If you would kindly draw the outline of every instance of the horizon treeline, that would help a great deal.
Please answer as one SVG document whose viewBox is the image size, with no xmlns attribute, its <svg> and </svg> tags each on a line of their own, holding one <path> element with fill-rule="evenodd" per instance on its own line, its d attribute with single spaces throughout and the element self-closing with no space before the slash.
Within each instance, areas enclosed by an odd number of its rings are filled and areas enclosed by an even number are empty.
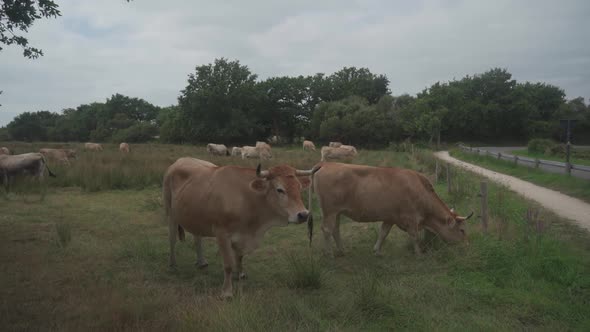
<svg viewBox="0 0 590 332">
<path fill-rule="evenodd" d="M 559 120 L 565 118 L 578 120 L 574 129 L 574 143 L 590 142 L 590 108 L 581 97 L 566 101 L 564 92 L 561 88 L 541 82 L 517 82 L 506 69 L 493 68 L 484 73 L 446 82 L 438 82 L 414 96 L 406 94 L 395 96 L 390 89 L 390 80 L 386 75 L 373 73 L 367 68 L 346 67 L 330 75 L 319 73 L 311 76 L 273 77 L 262 80 L 246 66 L 237 61 L 220 58 L 209 64 L 197 66 L 194 72 L 189 74 L 186 86 L 180 93 L 177 104 L 166 107 L 156 106 L 143 99 L 114 94 L 104 102 L 94 102 L 63 110 L 58 113 L 44 110 L 19 114 L 6 127 L 0 128 L 0 141 L 121 142 L 139 143 L 157 140 L 166 143 L 185 143 L 210 142 L 230 144 L 246 143 L 278 135 L 287 144 L 304 138 L 323 142 L 335 140 L 364 147 L 378 147 L 408 139 L 415 141 L 477 141 L 481 142 L 524 141 L 533 138 L 549 138 L 560 140 L 562 135 Z"/>
</svg>

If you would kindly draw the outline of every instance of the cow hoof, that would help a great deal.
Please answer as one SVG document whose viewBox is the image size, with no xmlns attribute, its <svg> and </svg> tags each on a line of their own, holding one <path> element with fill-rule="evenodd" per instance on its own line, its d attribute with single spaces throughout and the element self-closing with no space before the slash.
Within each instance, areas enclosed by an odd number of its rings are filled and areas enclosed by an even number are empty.
<svg viewBox="0 0 590 332">
<path fill-rule="evenodd" d="M 239 275 L 239 280 L 242 280 L 247 278 L 247 277 L 246 273 L 242 272 L 240 272 Z"/>
<path fill-rule="evenodd" d="M 233 296 L 232 292 L 222 292 L 220 296 L 220 299 L 223 300 L 231 300 Z"/>
<path fill-rule="evenodd" d="M 375 251 L 374 254 L 375 256 L 380 258 L 384 256 L 383 255 L 380 251 Z"/>
<path fill-rule="evenodd" d="M 195 265 L 196 265 L 198 269 L 203 269 L 207 267 L 208 267 L 208 262 L 205 260 L 201 261 L 197 261 Z"/>
</svg>

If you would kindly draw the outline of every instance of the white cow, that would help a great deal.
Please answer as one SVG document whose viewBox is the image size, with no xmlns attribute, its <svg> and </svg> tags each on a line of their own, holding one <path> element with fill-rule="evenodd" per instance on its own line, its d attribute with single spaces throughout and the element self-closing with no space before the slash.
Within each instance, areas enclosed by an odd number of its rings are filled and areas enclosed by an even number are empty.
<svg viewBox="0 0 590 332">
<path fill-rule="evenodd" d="M 216 144 L 211 143 L 207 144 L 207 150 L 209 154 L 221 156 L 230 155 L 229 151 L 225 145 L 223 144 Z"/>
</svg>

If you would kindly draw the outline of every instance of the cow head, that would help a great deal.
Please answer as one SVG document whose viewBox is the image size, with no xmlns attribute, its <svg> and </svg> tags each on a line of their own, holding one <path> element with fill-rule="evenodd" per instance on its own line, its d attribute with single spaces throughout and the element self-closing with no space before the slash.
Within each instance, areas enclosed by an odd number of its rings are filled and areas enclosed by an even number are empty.
<svg viewBox="0 0 590 332">
<path fill-rule="evenodd" d="M 274 213 L 287 218 L 289 223 L 301 223 L 307 221 L 310 212 L 305 207 L 301 198 L 301 190 L 307 188 L 311 183 L 310 177 L 319 167 L 309 170 L 299 170 L 287 165 L 282 165 L 273 167 L 268 170 L 262 170 L 259 164 L 256 171 L 257 179 L 253 180 L 250 185 L 252 189 L 265 195 L 270 207 Z"/>
<path fill-rule="evenodd" d="M 68 158 L 72 158 L 77 159 L 77 151 L 74 149 L 67 149 L 66 151 L 65 149 L 66 155 Z"/>
<path fill-rule="evenodd" d="M 472 211 L 467 217 L 460 216 L 456 213 L 455 213 L 454 209 L 449 209 L 449 215 L 446 221 L 447 226 L 440 233 L 447 242 L 452 242 L 456 243 L 459 242 L 463 242 L 467 240 L 467 236 L 465 230 L 465 221 L 472 217 L 473 213 Z"/>
</svg>

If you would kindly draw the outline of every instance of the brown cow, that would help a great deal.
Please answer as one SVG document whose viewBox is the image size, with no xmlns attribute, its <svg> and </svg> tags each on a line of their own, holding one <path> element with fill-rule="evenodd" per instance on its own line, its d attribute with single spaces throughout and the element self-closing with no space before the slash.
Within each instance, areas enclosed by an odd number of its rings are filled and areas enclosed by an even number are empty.
<svg viewBox="0 0 590 332">
<path fill-rule="evenodd" d="M 446 206 L 435 192 L 432 185 L 425 176 L 413 170 L 396 168 L 367 166 L 338 163 L 320 163 L 321 169 L 314 175 L 314 191 L 317 193 L 322 211 L 322 227 L 326 246 L 329 251 L 331 235 L 336 243 L 336 255 L 342 254 L 342 247 L 339 230 L 339 216 L 344 215 L 358 222 L 373 222 L 382 221 L 381 230 L 373 251 L 380 256 L 382 243 L 394 224 L 411 235 L 414 243 L 414 250 L 419 254 L 418 235 L 420 230 L 427 229 L 438 234 L 447 242 L 459 242 L 465 240 L 464 221 L 470 217 L 460 217 Z"/>
<path fill-rule="evenodd" d="M 332 147 L 324 146 L 321 150 L 321 161 L 333 160 L 340 159 L 338 160 L 348 159 L 352 159 L 357 156 L 357 152 L 354 147 L 348 148 L 342 146 L 338 147 Z"/>
<path fill-rule="evenodd" d="M 103 148 L 101 144 L 97 143 L 85 143 L 85 149 L 92 151 L 103 151 Z"/>
<path fill-rule="evenodd" d="M 306 151 L 313 150 L 311 151 L 316 151 L 316 150 L 315 146 L 313 142 L 309 140 L 304 140 L 303 143 L 303 150 Z"/>
<path fill-rule="evenodd" d="M 130 151 L 129 144 L 124 142 L 122 143 L 120 143 L 119 148 L 120 151 L 124 153 L 129 153 Z"/>
<path fill-rule="evenodd" d="M 69 159 L 71 158 L 75 159 L 77 154 L 75 149 L 59 149 L 43 148 L 39 150 L 39 153 L 43 154 L 47 160 L 50 160 L 59 162 L 69 166 L 70 164 Z"/>
<path fill-rule="evenodd" d="M 310 184 L 309 176 L 318 169 L 301 171 L 286 165 L 277 166 L 265 171 L 260 171 L 260 164 L 256 170 L 234 166 L 217 166 L 209 162 L 191 158 L 180 158 L 167 169 L 163 183 L 163 197 L 169 225 L 170 255 L 170 266 L 176 266 L 175 249 L 176 237 L 184 239 L 184 229 L 193 234 L 197 245 L 197 265 L 206 266 L 201 244 L 201 237 L 215 237 L 224 262 L 225 275 L 222 293 L 223 298 L 232 296 L 232 268 L 238 273 L 238 278 L 246 277 L 242 269 L 242 257 L 256 248 L 266 230 L 273 226 L 305 222 L 309 214 L 301 199 L 301 190 Z"/>
<path fill-rule="evenodd" d="M 0 155 L 10 155 L 10 150 L 8 148 L 4 147 L 0 147 Z"/>
<path fill-rule="evenodd" d="M 47 167 L 48 173 L 51 177 L 55 177 L 48 167 L 44 156 L 40 153 L 25 153 L 27 154 L 11 155 L 0 155 L 0 180 L 5 186 L 7 190 L 12 178 L 19 175 L 30 175 L 42 181 L 44 172 Z"/>
</svg>

